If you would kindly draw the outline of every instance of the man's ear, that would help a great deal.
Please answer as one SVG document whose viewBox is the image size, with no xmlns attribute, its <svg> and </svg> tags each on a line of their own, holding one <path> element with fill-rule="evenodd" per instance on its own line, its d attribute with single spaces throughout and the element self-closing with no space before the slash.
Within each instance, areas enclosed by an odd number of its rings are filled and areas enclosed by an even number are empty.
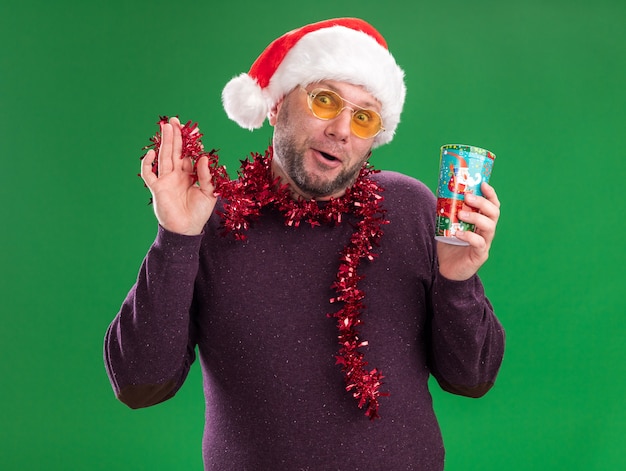
<svg viewBox="0 0 626 471">
<path fill-rule="evenodd" d="M 284 97 L 283 97 L 272 107 L 268 114 L 268 121 L 271 126 L 275 126 L 277 119 L 278 114 L 280 111 Z"/>
</svg>

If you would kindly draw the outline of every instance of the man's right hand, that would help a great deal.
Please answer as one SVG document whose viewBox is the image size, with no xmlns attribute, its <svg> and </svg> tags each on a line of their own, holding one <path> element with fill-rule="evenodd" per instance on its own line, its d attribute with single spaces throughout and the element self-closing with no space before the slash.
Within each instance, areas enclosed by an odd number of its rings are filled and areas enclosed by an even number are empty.
<svg viewBox="0 0 626 471">
<path fill-rule="evenodd" d="M 151 193 L 155 214 L 160 225 L 168 231 L 186 235 L 196 235 L 200 234 L 213 211 L 217 199 L 213 192 L 214 188 L 211 182 L 211 177 L 207 157 L 202 157 L 196 164 L 198 184 L 194 183 L 193 166 L 190 158 L 181 159 L 182 148 L 181 123 L 177 118 L 171 118 L 168 123 L 162 124 L 161 135 L 161 141 L 158 157 L 154 150 L 150 150 L 142 159 L 141 176 Z M 152 167 L 155 159 L 158 158 L 158 175 L 153 172 Z"/>
</svg>

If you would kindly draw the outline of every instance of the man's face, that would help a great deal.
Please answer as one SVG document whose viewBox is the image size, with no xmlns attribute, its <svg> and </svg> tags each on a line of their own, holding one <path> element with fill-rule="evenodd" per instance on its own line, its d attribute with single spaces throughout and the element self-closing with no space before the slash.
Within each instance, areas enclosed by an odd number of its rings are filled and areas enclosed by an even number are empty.
<svg viewBox="0 0 626 471">
<path fill-rule="evenodd" d="M 289 183 L 296 195 L 320 200 L 341 196 L 355 181 L 363 164 L 369 156 L 374 138 L 362 139 L 351 133 L 350 122 L 352 117 L 350 108 L 345 109 L 335 118 L 326 121 L 315 117 L 307 105 L 307 94 L 302 88 L 298 87 L 285 96 L 270 115 L 270 124 L 275 126 L 273 142 L 274 153 L 273 162 L 273 170 L 283 183 Z M 342 82 L 324 81 L 306 86 L 308 91 L 321 87 L 335 91 L 343 98 L 362 107 L 380 111 L 380 104 L 370 94 L 360 87 Z"/>
</svg>

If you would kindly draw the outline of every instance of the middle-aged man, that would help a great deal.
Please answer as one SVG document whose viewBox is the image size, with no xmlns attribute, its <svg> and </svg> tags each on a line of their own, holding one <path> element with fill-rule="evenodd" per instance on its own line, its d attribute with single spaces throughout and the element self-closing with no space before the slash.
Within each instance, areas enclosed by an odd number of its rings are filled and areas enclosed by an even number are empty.
<svg viewBox="0 0 626 471">
<path fill-rule="evenodd" d="M 445 449 L 427 383 L 431 374 L 445 391 L 479 398 L 493 386 L 504 352 L 504 333 L 485 294 L 477 272 L 487 259 L 499 216 L 499 204 L 495 189 L 483 183 L 481 196 L 467 195 L 463 220 L 476 226 L 475 232 L 459 232 L 456 236 L 465 246 L 435 242 L 435 197 L 422 182 L 396 172 L 375 172 L 368 162 L 372 149 L 393 139 L 405 98 L 404 74 L 389 52 L 385 40 L 371 25 L 354 17 L 309 24 L 279 37 L 262 52 L 249 71 L 229 81 L 222 96 L 227 115 L 249 130 L 260 127 L 266 118 L 275 129 L 270 149 L 243 163 L 238 179 L 224 179 L 213 153 L 186 154 L 186 149 L 198 144 L 199 132 L 175 118 L 164 120 L 154 146 L 143 159 L 141 174 L 152 194 L 158 229 L 135 282 L 105 337 L 105 363 L 116 396 L 132 408 L 147 407 L 171 398 L 182 385 L 198 350 L 202 369 L 206 408 L 203 456 L 207 470 L 443 470 Z"/>
</svg>

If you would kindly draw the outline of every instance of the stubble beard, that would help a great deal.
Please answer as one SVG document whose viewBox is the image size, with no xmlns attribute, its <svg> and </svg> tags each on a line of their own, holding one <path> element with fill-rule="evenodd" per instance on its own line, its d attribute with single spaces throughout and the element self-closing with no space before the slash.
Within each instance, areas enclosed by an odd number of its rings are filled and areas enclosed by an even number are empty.
<svg viewBox="0 0 626 471">
<path fill-rule="evenodd" d="M 343 169 L 334 179 L 326 179 L 322 177 L 310 174 L 306 169 L 305 164 L 304 152 L 298 149 L 293 139 L 279 139 L 274 141 L 274 158 L 277 158 L 282 169 L 285 173 L 297 186 L 301 193 L 305 194 L 313 198 L 327 197 L 335 194 L 342 193 L 355 182 L 362 166 L 363 165 L 361 161 L 349 168 Z"/>
<path fill-rule="evenodd" d="M 317 199 L 343 193 L 346 189 L 354 184 L 367 157 L 362 158 L 349 168 L 343 168 L 335 178 L 329 179 L 311 174 L 305 169 L 305 153 L 307 149 L 320 147 L 310 143 L 308 139 L 300 148 L 294 138 L 294 133 L 290 132 L 290 124 L 283 122 L 279 131 L 279 123 L 275 130 L 273 148 L 274 146 L 274 157 L 284 173 L 297 185 L 300 194 L 304 194 L 311 198 Z M 288 122 L 287 112 L 282 117 L 284 121 Z"/>
</svg>

